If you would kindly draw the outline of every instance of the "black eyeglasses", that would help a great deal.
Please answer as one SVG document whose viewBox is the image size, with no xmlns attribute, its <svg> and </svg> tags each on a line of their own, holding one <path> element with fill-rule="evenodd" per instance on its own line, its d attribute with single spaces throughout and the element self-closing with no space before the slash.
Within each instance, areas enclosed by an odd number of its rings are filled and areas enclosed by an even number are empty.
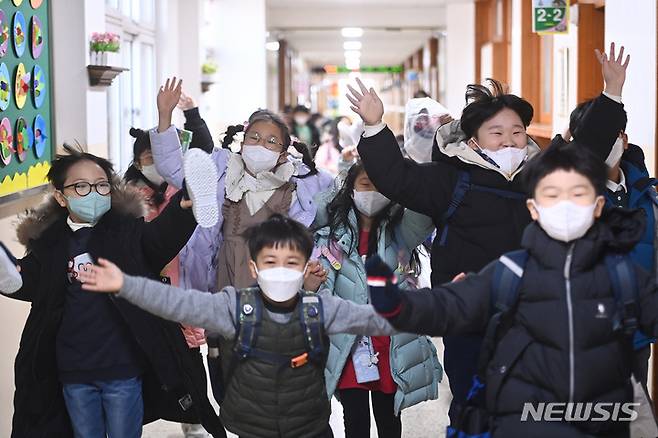
<svg viewBox="0 0 658 438">
<path fill-rule="evenodd" d="M 78 195 L 83 197 L 89 195 L 91 192 L 92 188 L 100 195 L 104 196 L 108 195 L 111 191 L 111 184 L 107 181 L 103 181 L 93 184 L 86 182 L 79 182 L 65 186 L 62 189 L 73 188 Z"/>
</svg>

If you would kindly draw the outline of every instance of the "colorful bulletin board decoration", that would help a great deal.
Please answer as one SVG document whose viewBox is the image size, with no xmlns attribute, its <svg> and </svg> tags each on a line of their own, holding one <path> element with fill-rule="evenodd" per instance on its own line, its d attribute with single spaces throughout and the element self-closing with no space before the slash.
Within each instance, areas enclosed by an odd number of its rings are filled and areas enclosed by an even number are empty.
<svg viewBox="0 0 658 438">
<path fill-rule="evenodd" d="M 36 158 L 41 158 L 46 150 L 47 128 L 46 121 L 41 115 L 37 115 L 34 120 L 33 128 L 34 136 L 34 150 Z"/>
<path fill-rule="evenodd" d="M 24 53 L 26 46 L 26 28 L 27 30 L 26 21 L 24 15 L 19 11 L 15 13 L 13 23 L 13 27 L 14 47 L 17 57 L 22 57 Z"/>
<path fill-rule="evenodd" d="M 7 66 L 4 62 L 0 64 L 0 110 L 4 111 L 8 108 L 11 98 L 11 80 Z"/>
<path fill-rule="evenodd" d="M 25 105 L 30 88 L 30 73 L 25 71 L 25 67 L 23 63 L 19 63 L 16 71 L 15 86 L 15 96 L 16 104 L 19 109 L 22 109 Z"/>
<path fill-rule="evenodd" d="M 10 36 L 9 30 L 10 26 L 9 18 L 4 10 L 0 9 L 0 57 L 5 56 L 7 52 L 9 44 Z"/>
<path fill-rule="evenodd" d="M 35 64 L 34 68 L 32 80 L 34 104 L 36 108 L 40 108 L 43 104 L 45 100 L 46 94 L 47 83 L 43 69 L 39 66 Z"/>
<path fill-rule="evenodd" d="M 19 192 L 35 193 L 32 189 L 47 185 L 46 176 L 54 155 L 52 97 L 51 71 L 52 53 L 50 39 L 50 0 L 0 0 L 0 121 L 6 118 L 0 125 L 0 206 L 15 200 Z"/>
<path fill-rule="evenodd" d="M 32 55 L 34 59 L 38 59 L 41 54 L 43 46 L 43 37 L 41 20 L 36 15 L 32 17 L 31 24 L 31 45 Z"/>
<path fill-rule="evenodd" d="M 13 151 L 14 153 L 13 142 L 12 129 L 10 120 L 5 116 L 0 123 L 0 156 L 5 166 L 11 162 L 11 158 Z"/>
<path fill-rule="evenodd" d="M 15 146 L 17 157 L 20 162 L 24 162 L 27 156 L 27 152 L 32 146 L 34 139 L 31 126 L 29 126 L 25 119 L 21 117 L 19 117 L 16 123 L 15 138 Z"/>
</svg>

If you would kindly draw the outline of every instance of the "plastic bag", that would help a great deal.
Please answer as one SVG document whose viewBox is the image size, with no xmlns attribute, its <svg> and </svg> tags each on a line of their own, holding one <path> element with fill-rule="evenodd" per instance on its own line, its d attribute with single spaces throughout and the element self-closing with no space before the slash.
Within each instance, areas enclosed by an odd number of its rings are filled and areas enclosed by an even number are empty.
<svg viewBox="0 0 658 438">
<path fill-rule="evenodd" d="M 405 111 L 404 144 L 404 150 L 409 157 L 415 161 L 422 163 L 431 162 L 432 145 L 435 133 L 441 124 L 440 120 L 442 116 L 449 115 L 449 110 L 438 102 L 430 98 L 416 98 L 408 101 Z"/>
</svg>

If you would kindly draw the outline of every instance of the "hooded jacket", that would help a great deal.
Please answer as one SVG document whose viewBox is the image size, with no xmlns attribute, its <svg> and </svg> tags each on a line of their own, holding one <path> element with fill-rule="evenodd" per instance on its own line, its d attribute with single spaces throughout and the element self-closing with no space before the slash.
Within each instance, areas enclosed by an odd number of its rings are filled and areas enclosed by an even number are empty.
<svg viewBox="0 0 658 438">
<path fill-rule="evenodd" d="M 633 402 L 633 393 L 631 383 L 632 337 L 624 336 L 616 325 L 616 302 L 604 258 L 608 253 L 628 253 L 641 240 L 645 225 L 643 212 L 617 209 L 606 212 L 581 239 L 566 243 L 550 238 L 536 222 L 525 229 L 522 245 L 529 253 L 519 289 L 519 297 L 507 331 L 500 337 L 486 370 L 486 409 L 495 416 L 494 437 L 582 437 L 591 435 L 620 438 L 628 435 L 628 422 L 613 421 L 555 422 L 519 422 L 525 403 L 558 403 Z M 490 298 L 495 261 L 486 267 L 478 274 L 468 276 L 463 281 L 447 284 L 423 293 L 403 293 L 401 312 L 389 321 L 399 330 L 423 333 L 434 336 L 451 335 L 484 330 L 490 316 Z M 658 333 L 658 297 L 654 280 L 640 266 L 636 266 L 635 274 L 639 288 L 638 307 L 640 327 L 646 334 Z"/>
<path fill-rule="evenodd" d="M 27 249 L 27 255 L 19 261 L 24 287 L 7 297 L 32 303 L 23 331 L 15 364 L 15 382 L 14 411 L 12 438 L 37 437 L 67 438 L 73 436 L 59 380 L 56 358 L 56 338 L 61 322 L 66 294 L 66 279 L 69 237 L 73 234 L 67 223 L 68 212 L 50 196 L 45 203 L 25 214 L 17 228 L 18 239 Z M 216 436 L 226 436 L 207 398 L 204 369 L 200 356 L 191 356 L 179 325 L 156 317 L 121 299 L 108 295 L 140 347 L 147 362 L 146 371 L 143 376 L 144 424 L 160 418 L 181 422 L 200 422 Z M 158 279 L 160 272 L 183 246 L 197 226 L 191 211 L 180 208 L 181 194 L 174 195 L 170 203 L 158 218 L 145 224 L 139 193 L 121 188 L 112 191 L 112 207 L 93 228 L 88 245 L 89 253 L 96 259 L 103 257 L 115 263 L 126 273 Z"/>
</svg>

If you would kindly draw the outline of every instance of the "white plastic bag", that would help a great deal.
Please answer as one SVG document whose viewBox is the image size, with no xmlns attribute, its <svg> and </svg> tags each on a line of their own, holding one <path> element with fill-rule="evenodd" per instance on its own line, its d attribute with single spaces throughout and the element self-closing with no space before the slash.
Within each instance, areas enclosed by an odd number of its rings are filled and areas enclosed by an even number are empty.
<svg viewBox="0 0 658 438">
<path fill-rule="evenodd" d="M 425 163 L 431 161 L 432 146 L 435 133 L 440 126 L 440 116 L 449 115 L 449 110 L 438 102 L 430 98 L 416 98 L 408 101 L 405 110 L 404 145 L 404 149 L 408 156 L 416 162 Z"/>
</svg>

